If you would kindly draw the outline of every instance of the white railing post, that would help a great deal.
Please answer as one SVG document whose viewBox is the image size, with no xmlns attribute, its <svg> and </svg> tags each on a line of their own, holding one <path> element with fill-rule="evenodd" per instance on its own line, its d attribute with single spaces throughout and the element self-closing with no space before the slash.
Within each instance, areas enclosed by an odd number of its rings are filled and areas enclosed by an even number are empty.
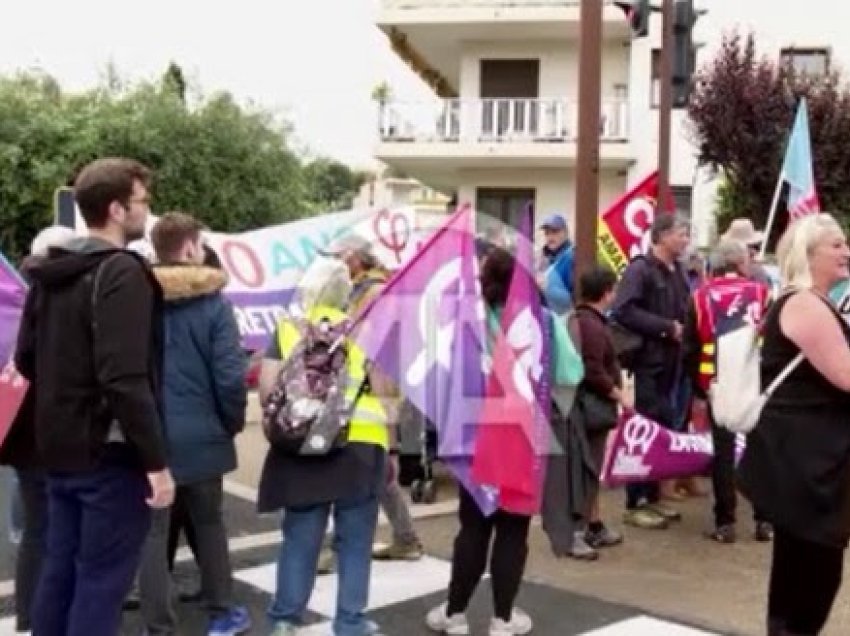
<svg viewBox="0 0 850 636">
<path fill-rule="evenodd" d="M 625 140 L 629 138 L 630 134 L 629 125 L 629 115 L 628 102 L 619 102 L 619 110 L 620 116 L 619 120 L 621 125 L 620 132 L 620 137 Z"/>
</svg>

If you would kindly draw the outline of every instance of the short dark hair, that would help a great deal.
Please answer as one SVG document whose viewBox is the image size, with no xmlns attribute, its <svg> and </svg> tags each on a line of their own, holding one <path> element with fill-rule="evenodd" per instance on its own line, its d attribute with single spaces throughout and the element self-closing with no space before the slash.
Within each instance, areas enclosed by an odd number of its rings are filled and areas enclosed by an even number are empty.
<svg viewBox="0 0 850 636">
<path fill-rule="evenodd" d="M 652 245 L 657 245 L 660 241 L 663 235 L 675 229 L 685 227 L 689 227 L 688 221 L 682 217 L 671 213 L 660 213 L 655 216 L 650 229 L 650 237 Z"/>
<path fill-rule="evenodd" d="M 583 302 L 594 303 L 599 302 L 606 294 L 615 288 L 617 281 L 617 276 L 612 270 L 604 266 L 596 265 L 589 270 L 581 274 L 579 281 L 579 297 Z"/>
<path fill-rule="evenodd" d="M 204 254 L 204 266 L 205 266 L 217 269 L 224 269 L 220 258 L 215 250 L 207 244 L 203 244 Z"/>
<path fill-rule="evenodd" d="M 161 263 L 172 263 L 176 261 L 178 253 L 187 240 L 197 240 L 204 229 L 204 225 L 197 218 L 182 212 L 168 212 L 162 216 L 151 231 L 151 240 L 158 259 Z"/>
<path fill-rule="evenodd" d="M 487 255 L 484 261 L 481 276 L 482 294 L 488 306 L 502 306 L 506 303 L 515 264 L 515 260 L 511 253 L 501 247 L 494 247 Z"/>
<path fill-rule="evenodd" d="M 103 158 L 88 164 L 79 172 L 74 181 L 74 194 L 82 216 L 89 228 L 102 228 L 106 225 L 109 215 L 109 206 L 116 201 L 126 205 L 133 194 L 134 184 L 139 181 L 147 188 L 150 182 L 151 173 L 149 169 L 135 160 L 124 158 Z"/>
</svg>

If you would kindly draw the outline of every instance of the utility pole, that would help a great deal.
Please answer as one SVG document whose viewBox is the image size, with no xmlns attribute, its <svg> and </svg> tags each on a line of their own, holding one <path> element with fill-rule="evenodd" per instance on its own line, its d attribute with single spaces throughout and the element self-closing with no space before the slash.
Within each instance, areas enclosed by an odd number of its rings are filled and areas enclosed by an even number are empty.
<svg viewBox="0 0 850 636">
<path fill-rule="evenodd" d="M 663 0 L 663 27 L 662 44 L 660 54 L 660 86 L 658 144 L 658 208 L 664 210 L 670 195 L 670 157 L 671 135 L 671 118 L 673 102 L 673 51 L 675 42 L 674 37 L 675 0 Z"/>
<path fill-rule="evenodd" d="M 575 223 L 575 281 L 581 273 L 596 264 L 597 248 L 597 228 L 599 209 L 599 166 L 601 103 L 602 35 L 603 0 L 581 0 L 580 17 L 579 58 L 578 130 L 577 147 Z"/>
</svg>

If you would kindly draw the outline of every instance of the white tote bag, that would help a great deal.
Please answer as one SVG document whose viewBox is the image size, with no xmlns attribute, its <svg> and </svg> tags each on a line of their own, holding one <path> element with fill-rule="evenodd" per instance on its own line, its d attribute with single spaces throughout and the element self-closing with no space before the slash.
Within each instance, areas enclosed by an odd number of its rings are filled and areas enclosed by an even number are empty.
<svg viewBox="0 0 850 636">
<path fill-rule="evenodd" d="M 759 334 L 757 329 L 751 325 L 745 325 L 717 338 L 716 344 L 715 365 L 715 375 L 709 390 L 709 400 L 714 420 L 718 425 L 735 433 L 749 433 L 756 426 L 762 410 L 768 399 L 788 376 L 797 368 L 804 358 L 802 353 L 798 354 L 762 393 L 761 384 Z"/>
</svg>

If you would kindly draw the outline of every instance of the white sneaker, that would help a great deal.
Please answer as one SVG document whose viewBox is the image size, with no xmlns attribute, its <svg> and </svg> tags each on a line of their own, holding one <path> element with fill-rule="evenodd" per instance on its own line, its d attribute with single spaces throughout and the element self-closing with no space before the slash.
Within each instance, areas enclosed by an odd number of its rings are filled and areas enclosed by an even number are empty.
<svg viewBox="0 0 850 636">
<path fill-rule="evenodd" d="M 451 616 L 447 616 L 447 602 L 429 611 L 426 617 L 426 624 L 432 631 L 449 635 L 450 636 L 465 636 L 469 634 L 469 625 L 465 614 L 461 613 L 455 614 Z"/>
<path fill-rule="evenodd" d="M 533 621 L 527 613 L 518 608 L 514 608 L 512 612 L 511 621 L 507 622 L 497 617 L 492 618 L 489 632 L 489 636 L 523 636 L 530 633 L 533 628 Z"/>
</svg>

